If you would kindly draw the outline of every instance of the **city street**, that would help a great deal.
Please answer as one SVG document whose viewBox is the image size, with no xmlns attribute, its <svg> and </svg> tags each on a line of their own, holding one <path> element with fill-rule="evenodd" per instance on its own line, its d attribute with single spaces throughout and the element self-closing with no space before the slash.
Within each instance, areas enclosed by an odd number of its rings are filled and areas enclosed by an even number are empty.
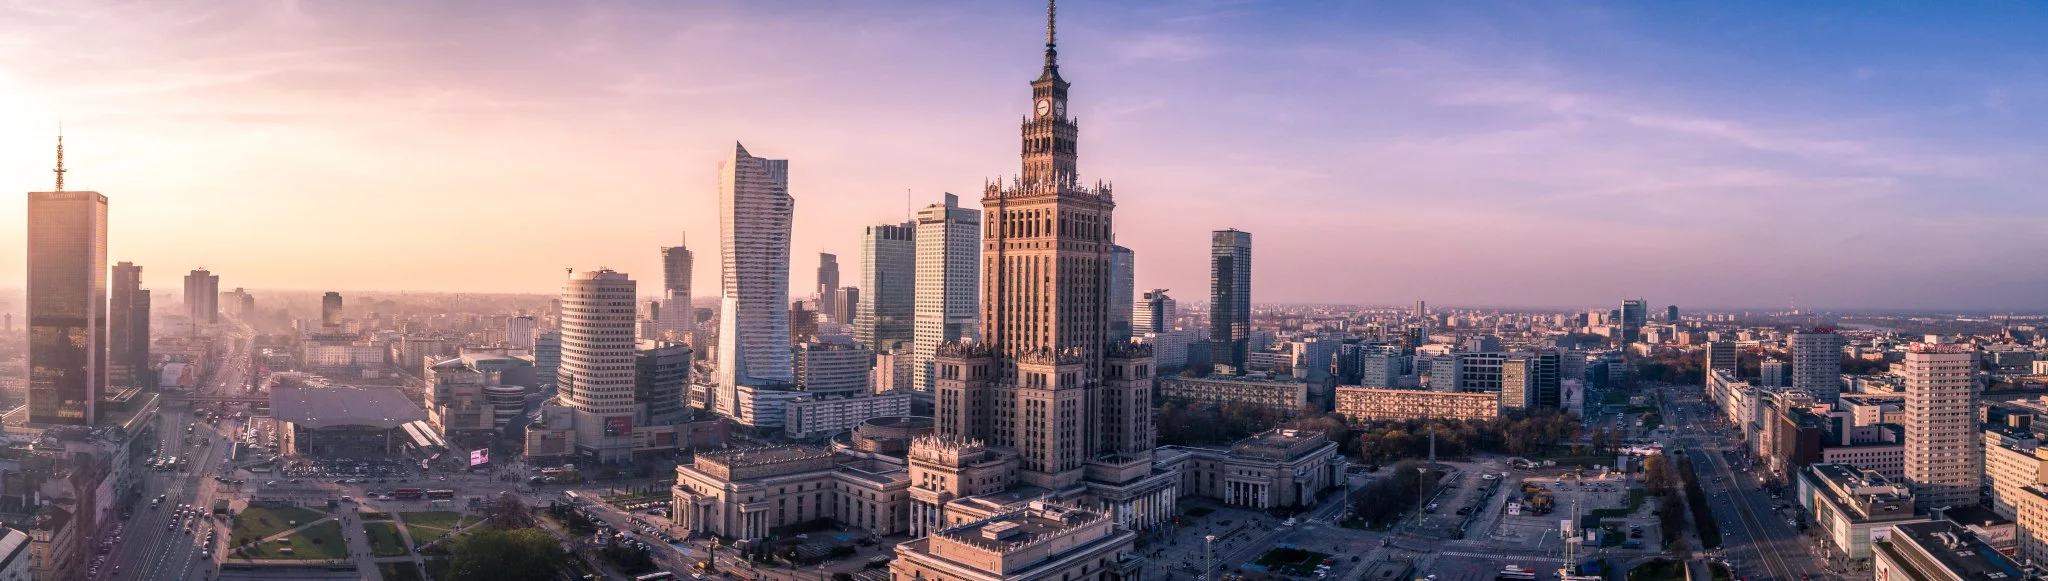
<svg viewBox="0 0 2048 581">
<path fill-rule="evenodd" d="M 1820 561 L 1809 548 L 1812 539 L 1800 533 L 1772 508 L 1776 502 L 1764 488 L 1763 477 L 1747 468 L 1740 442 L 1728 438 L 1727 428 L 1708 404 L 1697 403 L 1697 395 L 1681 395 L 1677 390 L 1662 391 L 1666 424 L 1677 427 L 1667 449 L 1682 451 L 1692 462 L 1722 535 L 1722 547 L 1718 554 L 1735 568 L 1736 575 L 1754 580 L 1788 581 L 1823 577 L 1827 573 L 1817 565 Z M 1732 454 L 1745 469 L 1740 471 L 1729 461 Z"/>
</svg>

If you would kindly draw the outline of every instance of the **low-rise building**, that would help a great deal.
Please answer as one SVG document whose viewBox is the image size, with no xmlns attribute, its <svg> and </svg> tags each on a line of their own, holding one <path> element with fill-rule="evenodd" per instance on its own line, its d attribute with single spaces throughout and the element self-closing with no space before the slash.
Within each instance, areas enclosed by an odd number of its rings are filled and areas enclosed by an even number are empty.
<svg viewBox="0 0 2048 581">
<path fill-rule="evenodd" d="M 784 416 L 784 432 L 792 438 L 808 438 L 828 436 L 853 429 L 866 419 L 887 416 L 908 416 L 911 412 L 911 395 L 908 391 L 885 394 L 872 394 L 864 392 L 855 392 L 848 395 L 820 394 L 806 394 L 787 401 Z"/>
<path fill-rule="evenodd" d="M 30 581 L 34 579 L 32 565 L 31 542 L 27 534 L 19 530 L 8 528 L 0 536 L 0 581 Z"/>
<path fill-rule="evenodd" d="M 427 413 L 395 387 L 322 386 L 318 387 L 278 385 L 271 388 L 270 401 L 280 454 L 292 455 L 366 457 L 395 455 L 409 449 L 447 447 L 426 421 Z"/>
<path fill-rule="evenodd" d="M 1940 518 L 1962 526 L 2001 554 L 2011 557 L 2016 555 L 2017 543 L 2017 525 L 2014 521 L 2000 515 L 1983 506 L 1973 505 L 1971 506 L 1950 507 L 1940 510 Z"/>
<path fill-rule="evenodd" d="M 1830 439 L 1821 449 L 1820 462 L 1846 464 L 1860 469 L 1874 471 L 1890 479 L 1897 481 L 1904 479 L 1904 456 L 1903 427 L 1896 424 L 1880 424 L 1867 426 L 1841 427 L 1841 434 L 1829 434 Z"/>
<path fill-rule="evenodd" d="M 1032 501 L 1024 508 L 937 530 L 924 537 L 896 545 L 897 559 L 890 564 L 891 577 L 898 580 L 923 579 L 933 581 L 1068 581 L 1076 580 L 1137 581 L 1145 562 L 1133 552 L 1138 534 L 1115 524 L 1107 514 L 1048 501 Z"/>
<path fill-rule="evenodd" d="M 1883 581 L 2007 581 L 2029 578 L 2019 565 L 1974 535 L 1963 526 L 1948 521 L 1934 521 L 1891 525 L 1880 540 L 1872 543 L 1872 567 L 1874 578 Z"/>
<path fill-rule="evenodd" d="M 677 483 L 672 489 L 673 523 L 686 530 L 750 540 L 769 536 L 781 528 L 824 519 L 883 536 L 907 531 L 909 476 L 903 465 L 886 458 L 856 456 L 806 446 L 782 445 L 700 452 L 692 464 L 676 467 Z"/>
<path fill-rule="evenodd" d="M 1861 426 L 1880 424 L 1902 424 L 1904 420 L 1904 397 L 1900 395 L 1860 394 L 1843 394 L 1839 399 L 1840 406 L 1850 413 L 1854 425 Z"/>
<path fill-rule="evenodd" d="M 2008 518 L 2018 518 L 2019 503 L 2027 493 L 2021 491 L 2024 487 L 2048 483 L 2048 451 L 2039 450 L 2040 440 L 2031 431 L 2002 427 L 1989 427 L 1983 431 L 1984 485 L 1990 492 L 1992 511 Z"/>
<path fill-rule="evenodd" d="M 1928 520 L 1915 514 L 1914 496 L 1904 484 L 1897 484 L 1874 471 L 1858 470 L 1847 465 L 1817 463 L 1800 472 L 1797 481 L 1796 500 L 1813 518 L 1819 529 L 1819 536 L 1826 540 L 1837 553 L 1852 559 L 1870 558 L 1873 531 L 1880 531 L 1899 524 Z"/>
<path fill-rule="evenodd" d="M 1217 499 L 1227 504 L 1262 509 L 1312 505 L 1319 491 L 1342 484 L 1346 462 L 1335 444 L 1322 433 L 1287 429 L 1276 429 L 1241 440 L 1227 448 L 1164 446 L 1162 452 L 1184 451 L 1190 456 L 1180 463 L 1181 493 Z"/>
<path fill-rule="evenodd" d="M 1388 420 L 1398 421 L 1433 418 L 1492 420 L 1499 417 L 1499 397 L 1496 393 L 1363 388 L 1350 386 L 1341 386 L 1335 389 L 1335 413 L 1352 422 L 1366 422 Z"/>
<path fill-rule="evenodd" d="M 1185 402 L 1199 402 L 1263 407 L 1286 416 L 1298 414 L 1309 405 L 1309 383 L 1288 379 L 1217 376 L 1193 378 L 1172 376 L 1158 378 L 1161 399 Z"/>
</svg>

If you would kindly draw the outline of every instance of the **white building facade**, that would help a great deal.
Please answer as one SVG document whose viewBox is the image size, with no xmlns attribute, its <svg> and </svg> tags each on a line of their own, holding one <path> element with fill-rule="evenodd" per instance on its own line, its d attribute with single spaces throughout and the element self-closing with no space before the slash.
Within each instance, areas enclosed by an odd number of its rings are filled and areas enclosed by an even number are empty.
<svg viewBox="0 0 2048 581">
<path fill-rule="evenodd" d="M 636 283 L 625 274 L 606 269 L 575 274 L 564 284 L 562 298 L 561 361 L 557 375 L 558 399 L 573 412 L 578 452 L 606 462 L 630 459 L 633 445 L 632 431 L 635 414 Z"/>
<path fill-rule="evenodd" d="M 938 345 L 948 342 L 980 339 L 978 305 L 981 232 L 981 211 L 959 207 L 957 195 L 946 193 L 942 204 L 928 206 L 917 212 L 915 242 L 916 254 L 913 359 L 913 380 L 918 391 L 931 391 L 933 384 L 933 357 Z"/>
<path fill-rule="evenodd" d="M 788 310 L 790 243 L 794 202 L 788 191 L 788 161 L 754 157 L 737 144 L 732 158 L 721 165 L 720 180 L 722 291 L 717 357 L 717 381 L 720 391 L 715 403 L 718 412 L 732 417 L 739 385 L 764 383 L 790 383 L 793 379 Z"/>
</svg>

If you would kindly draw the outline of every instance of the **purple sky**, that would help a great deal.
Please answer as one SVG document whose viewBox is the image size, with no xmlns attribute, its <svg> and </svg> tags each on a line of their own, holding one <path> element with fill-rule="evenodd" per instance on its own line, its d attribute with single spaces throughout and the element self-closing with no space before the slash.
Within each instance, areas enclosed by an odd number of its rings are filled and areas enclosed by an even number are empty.
<svg viewBox="0 0 2048 581">
<path fill-rule="evenodd" d="M 1137 251 L 1139 288 L 1167 287 L 1185 301 L 1207 298 L 1207 232 L 1231 226 L 1255 233 L 1255 301 L 1606 306 L 1626 295 L 1685 306 L 1802 307 L 2048 308 L 2048 196 L 2041 191 L 2048 45 L 2040 6 L 1789 8 L 1773 4 L 1209 2 L 1071 2 L 1061 7 L 1061 58 L 1081 124 L 1082 176 L 1115 181 L 1121 242 Z M 983 180 L 1017 173 L 1017 132 L 1041 55 L 1043 6 L 1027 2 L 117 2 L 0 0 L 0 191 L 49 190 L 51 133 L 65 123 L 73 189 L 97 189 L 112 198 L 111 260 L 144 264 L 146 285 L 173 292 L 183 271 L 206 265 L 229 287 L 556 292 L 564 267 L 623 269 L 652 293 L 660 247 L 690 234 L 699 296 L 716 293 L 716 165 L 736 140 L 757 155 L 790 159 L 797 210 L 791 283 L 807 295 L 819 250 L 839 254 L 844 281 L 858 280 L 860 226 L 903 220 L 907 195 L 919 207 L 952 190 L 974 205 Z M 0 235 L 0 287 L 20 285 L 24 238 Z M 0 229 L 21 232 L 22 203 L 0 204 Z"/>
</svg>

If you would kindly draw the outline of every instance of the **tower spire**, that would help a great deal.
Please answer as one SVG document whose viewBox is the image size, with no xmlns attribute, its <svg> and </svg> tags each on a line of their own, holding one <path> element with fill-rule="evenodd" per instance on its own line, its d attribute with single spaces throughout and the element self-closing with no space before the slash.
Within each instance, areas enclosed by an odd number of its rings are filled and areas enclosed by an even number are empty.
<svg viewBox="0 0 2048 581">
<path fill-rule="evenodd" d="M 60 124 L 59 131 L 57 135 L 56 154 L 56 164 L 53 170 L 55 177 L 55 191 L 61 192 L 64 191 L 64 176 L 67 171 L 64 166 L 64 151 L 62 129 Z"/>
<path fill-rule="evenodd" d="M 1056 41 L 1056 0 L 1048 0 L 1047 21 L 1047 28 L 1044 69 L 1041 79 L 1058 79 Z"/>
<path fill-rule="evenodd" d="M 1048 49 L 1054 48 L 1056 44 L 1056 0 L 1048 0 L 1047 31 L 1047 36 L 1046 45 Z"/>
</svg>

